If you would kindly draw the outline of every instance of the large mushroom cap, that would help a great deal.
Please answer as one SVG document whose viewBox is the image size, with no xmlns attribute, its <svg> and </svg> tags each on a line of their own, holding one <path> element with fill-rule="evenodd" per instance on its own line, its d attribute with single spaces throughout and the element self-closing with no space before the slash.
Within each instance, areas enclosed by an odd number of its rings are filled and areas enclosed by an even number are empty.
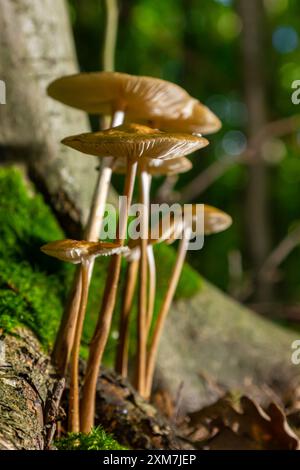
<svg viewBox="0 0 300 470">
<path fill-rule="evenodd" d="M 99 256 L 105 256 L 122 253 L 129 250 L 127 247 L 121 247 L 120 244 L 105 242 L 96 242 L 80 241 L 67 239 L 65 240 L 60 240 L 48 243 L 41 247 L 41 251 L 48 255 L 64 261 L 74 263 L 72 264 L 77 264 L 92 257 Z"/>
<path fill-rule="evenodd" d="M 145 170 L 153 176 L 175 175 L 189 171 L 193 166 L 191 161 L 185 157 L 180 157 L 166 160 L 145 158 L 141 159 L 141 163 L 139 166 L 138 171 Z M 114 164 L 113 171 L 118 174 L 122 174 L 126 173 L 126 163 L 125 159 L 118 158 Z"/>
<path fill-rule="evenodd" d="M 169 159 L 182 156 L 187 155 L 195 151 L 208 145 L 208 141 L 204 138 L 200 136 L 180 133 L 166 133 L 138 124 L 128 124 L 102 131 L 91 133 L 80 134 L 63 139 L 62 143 L 83 153 L 100 157 L 106 157 L 125 158 L 135 160 L 142 158 L 150 158 Z"/>
<path fill-rule="evenodd" d="M 169 117 L 166 115 L 159 116 L 151 121 L 144 119 L 138 122 L 150 125 L 166 132 L 182 132 L 204 134 L 210 134 L 218 131 L 221 127 L 221 122 L 217 116 L 207 107 L 200 102 L 195 100 L 193 104 L 192 111 L 189 116 Z"/>
<path fill-rule="evenodd" d="M 56 80 L 50 84 L 47 91 L 51 97 L 65 104 L 85 111 L 91 114 L 110 114 L 115 111 L 120 110 L 124 110 L 131 120 L 138 119 L 151 119 L 157 116 L 163 115 L 172 118 L 179 116 L 188 117 L 192 111 L 194 100 L 184 89 L 177 85 L 161 79 L 143 76 L 135 76 L 123 73 L 113 72 L 95 72 L 93 73 L 82 73 L 63 77 Z"/>
</svg>

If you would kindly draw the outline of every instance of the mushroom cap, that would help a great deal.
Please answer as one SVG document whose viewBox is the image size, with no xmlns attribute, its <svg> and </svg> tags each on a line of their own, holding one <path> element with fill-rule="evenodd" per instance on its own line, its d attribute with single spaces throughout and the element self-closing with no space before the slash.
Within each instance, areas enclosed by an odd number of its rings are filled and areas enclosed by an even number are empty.
<svg viewBox="0 0 300 470">
<path fill-rule="evenodd" d="M 191 161 L 185 157 L 180 157 L 166 160 L 158 159 L 143 158 L 139 166 L 138 171 L 145 170 L 153 176 L 162 176 L 166 175 L 170 176 L 175 175 L 189 171 L 193 166 Z M 126 173 L 126 160 L 119 158 L 114 163 L 113 169 L 115 173 L 120 174 Z"/>
<path fill-rule="evenodd" d="M 232 220 L 231 216 L 224 212 L 212 206 L 204 205 L 204 234 L 207 235 L 218 233 L 223 231 L 230 227 Z M 187 216 L 187 220 L 191 220 L 193 227 L 194 231 L 195 229 L 194 223 L 195 224 L 198 216 L 197 211 L 199 204 L 194 204 L 190 205 L 186 205 L 183 213 Z M 201 215 L 202 217 L 202 210 Z"/>
<path fill-rule="evenodd" d="M 192 112 L 189 116 L 169 117 L 166 115 L 159 116 L 151 121 L 144 119 L 140 121 L 138 119 L 137 121 L 157 128 L 166 132 L 182 132 L 202 134 L 210 134 L 218 131 L 222 125 L 219 119 L 209 108 L 198 101 L 195 101 L 193 105 Z"/>
<path fill-rule="evenodd" d="M 128 251 L 128 247 L 122 247 L 119 243 L 99 242 L 93 242 L 65 239 L 51 242 L 42 246 L 41 251 L 48 255 L 64 261 L 74 263 L 72 264 L 77 264 L 92 257 L 119 254 Z"/>
<path fill-rule="evenodd" d="M 204 205 L 204 226 L 205 234 L 207 235 L 224 231 L 229 228 L 232 224 L 232 219 L 230 215 L 214 207 L 209 205 Z"/>
<path fill-rule="evenodd" d="M 128 124 L 97 132 L 86 133 L 68 137 L 62 140 L 63 144 L 73 148 L 83 153 L 100 157 L 106 157 L 125 158 L 135 160 L 142 158 L 150 158 L 169 159 L 182 156 L 187 155 L 195 151 L 208 145 L 208 141 L 205 138 L 195 135 L 179 133 L 165 133 L 149 127 L 138 124 Z"/>
<path fill-rule="evenodd" d="M 130 75 L 125 73 L 111 72 L 94 72 L 92 73 L 83 73 L 67 76 L 57 79 L 49 85 L 47 92 L 49 96 L 65 104 L 85 111 L 91 114 L 110 114 L 115 111 L 120 110 L 124 110 L 131 120 L 138 119 L 152 119 L 153 117 L 163 115 L 171 118 L 179 116 L 189 116 L 192 110 L 194 100 L 184 89 L 177 85 L 167 81 L 151 77 Z"/>
</svg>

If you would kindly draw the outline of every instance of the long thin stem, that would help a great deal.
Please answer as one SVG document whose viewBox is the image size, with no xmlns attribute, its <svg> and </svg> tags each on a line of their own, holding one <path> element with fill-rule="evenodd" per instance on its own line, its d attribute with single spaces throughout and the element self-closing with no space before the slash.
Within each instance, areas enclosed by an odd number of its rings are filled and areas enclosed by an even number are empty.
<svg viewBox="0 0 300 470">
<path fill-rule="evenodd" d="M 118 284 L 120 275 L 122 254 L 119 254 L 112 257 L 109 267 L 109 273 L 106 282 L 100 313 L 93 337 L 90 346 L 89 355 L 84 382 L 81 406 L 81 431 L 88 433 L 94 425 L 95 404 L 96 388 L 99 370 L 110 330 L 113 312 L 115 306 Z M 120 216 L 119 223 L 119 235 L 120 243 L 123 244 L 126 236 L 126 230 L 127 224 L 123 221 L 127 220 L 129 207 L 131 203 L 136 172 L 137 167 L 137 163 L 128 161 L 128 170 L 126 176 L 124 195 L 127 198 L 125 210 L 123 215 L 124 219 Z"/>
<path fill-rule="evenodd" d="M 136 285 L 138 272 L 139 262 L 137 259 L 129 262 L 127 267 L 124 287 L 119 330 L 119 339 L 116 360 L 116 372 L 126 378 L 128 374 L 128 365 L 129 343 L 129 335 L 130 317 Z"/>
<path fill-rule="evenodd" d="M 83 262 L 81 265 L 81 277 L 82 283 L 80 304 L 76 326 L 76 331 L 72 350 L 71 361 L 70 383 L 69 400 L 69 405 L 68 428 L 70 432 L 79 432 L 80 428 L 79 405 L 79 361 L 80 345 L 86 309 L 88 297 L 89 273 L 89 262 Z"/>
<path fill-rule="evenodd" d="M 146 389 L 146 396 L 149 397 L 151 392 L 156 359 L 159 343 L 165 322 L 167 316 L 178 284 L 184 263 L 188 247 L 191 234 L 190 228 L 183 231 L 182 238 L 179 245 L 178 252 L 175 265 L 173 269 L 169 285 L 159 312 L 154 331 L 148 355 L 147 362 Z"/>
<path fill-rule="evenodd" d="M 147 249 L 148 266 L 149 272 L 149 278 L 148 297 L 147 320 L 147 336 L 150 330 L 153 317 L 155 301 L 156 289 L 156 267 L 154 253 L 152 244 L 148 244 Z"/>
<path fill-rule="evenodd" d="M 136 382 L 136 387 L 139 393 L 143 396 L 145 392 L 146 362 L 147 346 L 147 276 L 148 272 L 147 257 L 148 236 L 149 214 L 149 207 L 150 203 L 149 198 L 149 174 L 145 171 L 141 171 L 140 176 L 140 201 L 143 207 L 142 210 L 142 226 L 140 242 L 140 249 L 141 253 L 140 258 L 139 283 L 138 310 L 138 324 L 137 359 Z"/>
<path fill-rule="evenodd" d="M 56 339 L 52 355 L 53 362 L 56 364 L 58 371 L 61 375 L 65 375 L 69 362 L 74 339 L 76 321 L 78 312 L 81 295 L 81 282 L 80 267 L 78 267 L 75 273 L 69 298 L 61 323 Z M 88 241 L 98 241 L 100 232 L 112 173 L 112 157 L 107 157 L 103 159 L 101 171 L 99 173 L 95 188 L 89 218 L 85 230 L 84 239 Z M 124 111 L 116 111 L 112 118 L 112 128 L 120 125 L 124 120 Z M 92 262 L 89 269 L 89 279 L 91 279 L 94 263 Z"/>
</svg>

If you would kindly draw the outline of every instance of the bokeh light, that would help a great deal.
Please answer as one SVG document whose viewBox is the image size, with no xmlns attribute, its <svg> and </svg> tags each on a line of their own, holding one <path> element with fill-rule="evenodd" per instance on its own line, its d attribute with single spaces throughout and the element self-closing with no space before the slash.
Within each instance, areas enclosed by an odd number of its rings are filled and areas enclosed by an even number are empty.
<svg viewBox="0 0 300 470">
<path fill-rule="evenodd" d="M 236 130 L 233 130 L 226 133 L 222 140 L 222 145 L 223 149 L 227 154 L 232 156 L 236 156 L 240 154 L 245 151 L 247 144 L 247 140 L 245 134 L 240 131 Z"/>
<path fill-rule="evenodd" d="M 284 54 L 292 52 L 297 48 L 299 40 L 298 39 L 298 33 L 293 27 L 289 26 L 279 26 L 274 32 L 272 38 L 273 45 L 276 50 L 280 53 Z"/>
<path fill-rule="evenodd" d="M 262 145 L 261 152 L 262 157 L 268 164 L 275 165 L 282 161 L 286 156 L 287 155 L 287 151 L 286 146 L 282 140 L 277 138 L 273 138 L 268 140 Z"/>
</svg>

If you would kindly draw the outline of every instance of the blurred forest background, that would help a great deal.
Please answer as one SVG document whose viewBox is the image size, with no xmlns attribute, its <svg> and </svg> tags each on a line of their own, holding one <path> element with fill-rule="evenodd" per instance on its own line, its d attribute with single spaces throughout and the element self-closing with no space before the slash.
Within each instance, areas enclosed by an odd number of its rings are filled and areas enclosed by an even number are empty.
<svg viewBox="0 0 300 470">
<path fill-rule="evenodd" d="M 222 119 L 223 127 L 216 135 L 209 136 L 210 146 L 192 157 L 194 166 L 192 171 L 177 179 L 157 180 L 154 185 L 153 199 L 186 202 L 204 202 L 217 206 L 232 215 L 234 223 L 231 229 L 206 240 L 204 250 L 190 255 L 190 263 L 211 282 L 257 311 L 285 323 L 296 325 L 300 319 L 300 108 L 292 103 L 292 82 L 300 78 L 300 24 L 300 2 L 296 0 L 157 0 L 120 0 L 119 29 L 116 56 L 116 71 L 155 76 L 175 82 L 187 89 L 189 93 L 210 107 Z M 81 72 L 100 69 L 105 25 L 105 4 L 99 0 L 68 0 Z M 117 177 L 114 182 L 116 188 L 121 189 Z M 97 119 L 91 123 L 96 130 Z"/>
</svg>

